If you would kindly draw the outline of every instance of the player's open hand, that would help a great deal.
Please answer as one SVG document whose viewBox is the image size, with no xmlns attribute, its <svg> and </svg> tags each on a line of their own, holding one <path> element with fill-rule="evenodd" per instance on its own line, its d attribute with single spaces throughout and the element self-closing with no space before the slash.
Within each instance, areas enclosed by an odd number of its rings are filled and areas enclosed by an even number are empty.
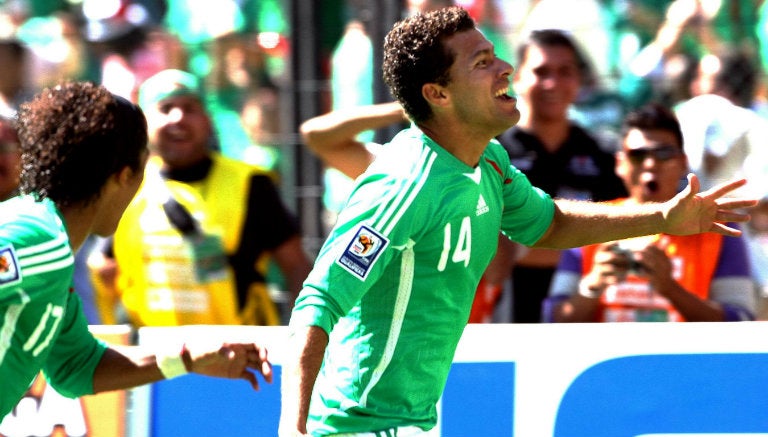
<svg viewBox="0 0 768 437">
<path fill-rule="evenodd" d="M 188 357 L 184 357 L 190 372 L 210 376 L 234 379 L 242 378 L 248 381 L 255 390 L 259 390 L 259 383 L 255 374 L 259 372 L 267 383 L 271 383 L 273 377 L 272 366 L 268 359 L 267 349 L 252 343 L 223 343 L 216 347 L 197 345 L 191 342 L 187 345 Z"/>
<path fill-rule="evenodd" d="M 693 174 L 689 174 L 687 187 L 667 203 L 664 211 L 666 222 L 666 233 L 674 235 L 686 235 L 709 232 L 713 232 L 728 236 L 738 236 L 742 234 L 740 230 L 726 225 L 727 222 L 747 222 L 750 218 L 749 214 L 738 210 L 755 206 L 757 203 L 757 199 L 729 198 L 725 196 L 746 184 L 746 180 L 742 179 L 718 185 L 704 192 L 699 193 L 700 183 L 697 177 Z"/>
</svg>

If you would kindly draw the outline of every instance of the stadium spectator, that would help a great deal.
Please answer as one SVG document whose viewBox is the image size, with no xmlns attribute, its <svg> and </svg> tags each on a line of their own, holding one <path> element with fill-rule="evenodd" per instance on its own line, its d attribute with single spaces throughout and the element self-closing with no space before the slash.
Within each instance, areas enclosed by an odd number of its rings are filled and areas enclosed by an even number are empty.
<svg viewBox="0 0 768 437">
<path fill-rule="evenodd" d="M 0 115 L 0 201 L 6 200 L 18 194 L 18 189 L 19 177 L 21 170 L 21 151 L 18 136 L 15 129 L 14 119 Z"/>
<path fill-rule="evenodd" d="M 20 103 L 31 96 L 29 88 L 28 67 L 27 63 L 28 57 L 28 51 L 17 39 L 2 39 L 0 42 L 0 116 L 9 117 L 14 117 Z"/>
<path fill-rule="evenodd" d="M 697 65 L 696 73 L 691 84 L 691 98 L 678 104 L 675 111 L 680 123 L 691 170 L 698 175 L 705 189 L 724 181 L 737 177 L 758 177 L 768 172 L 768 150 L 764 143 L 768 130 L 768 121 L 752 109 L 760 71 L 750 52 L 730 47 L 704 56 Z"/>
<path fill-rule="evenodd" d="M 90 263 L 94 267 L 100 307 L 108 309 L 103 320 L 114 322 L 114 304 L 120 302 L 127 312 L 129 322 L 135 326 L 167 326 L 193 324 L 227 324 L 276 325 L 281 323 L 280 309 L 270 296 L 267 284 L 268 267 L 273 260 L 281 271 L 287 292 L 286 305 L 289 309 L 310 268 L 309 260 L 304 253 L 296 220 L 284 205 L 270 176 L 246 164 L 226 158 L 208 148 L 212 122 L 204 110 L 198 81 L 193 75 L 179 70 L 165 70 L 144 81 L 139 92 L 140 105 L 147 115 L 151 155 L 143 186 L 126 211 L 114 236 L 111 250 L 95 252 Z"/>
<path fill-rule="evenodd" d="M 491 43 L 486 39 L 465 10 L 455 7 L 412 16 L 396 23 L 385 39 L 383 68 L 385 81 L 414 124 L 398 134 L 359 179 L 346 207 L 324 245 L 293 309 L 282 375 L 280 436 L 375 433 L 387 435 L 426 435 L 437 424 L 437 404 L 445 385 L 455 350 L 469 316 L 475 289 L 493 254 L 500 229 L 523 244 L 562 248 L 663 232 L 686 235 L 705 231 L 737 236 L 741 232 L 721 222 L 748 220 L 747 216 L 731 210 L 753 205 L 754 201 L 720 198 L 745 182 L 739 180 L 707 193 L 698 193 L 698 180 L 692 175 L 685 190 L 666 203 L 640 206 L 603 204 L 552 198 L 530 184 L 526 177 L 510 165 L 507 153 L 493 138 L 518 121 L 521 115 L 509 94 L 512 66 L 496 57 Z"/>
<path fill-rule="evenodd" d="M 133 387 L 192 372 L 211 376 L 246 379 L 256 389 L 259 383 L 253 369 L 271 383 L 272 373 L 266 350 L 253 343 L 218 343 L 210 347 L 190 338 L 184 346 L 151 353 L 138 346 L 111 346 L 98 340 L 90 333 L 76 293 L 72 293 L 73 255 L 89 234 L 107 235 L 114 231 L 121 214 L 140 186 L 148 153 L 146 122 L 140 109 L 135 105 L 108 92 L 105 88 L 84 82 L 67 82 L 43 91 L 21 107 L 18 127 L 23 163 L 20 184 L 21 195 L 1 203 L 0 255 L 0 311 L 3 315 L 2 331 L 6 334 L 0 359 L 0 376 L 4 384 L 0 396 L 0 418 L 5 417 L 22 397 L 42 369 L 48 381 L 59 393 L 69 397 Z"/>
<path fill-rule="evenodd" d="M 768 176 L 768 148 L 764 143 L 768 133 L 768 121 L 753 109 L 757 86 L 760 80 L 760 70 L 752 51 L 729 46 L 703 57 L 698 64 L 696 75 L 691 85 L 692 98 L 677 105 L 675 109 L 681 125 L 690 167 L 699 177 L 705 189 L 725 180 L 737 177 L 746 177 L 750 182 L 744 189 L 747 194 L 762 199 L 761 206 L 765 201 L 766 174 Z M 762 297 L 768 277 L 768 260 L 765 256 L 762 219 L 745 228 L 745 238 L 751 254 L 750 258 L 753 275 Z M 760 206 L 754 210 L 758 213 L 764 209 Z"/>
<path fill-rule="evenodd" d="M 619 71 L 618 91 L 632 107 L 638 107 L 650 101 L 657 101 L 670 106 L 688 97 L 688 86 L 699 48 L 695 39 L 687 38 L 687 31 L 693 24 L 713 15 L 713 11 L 702 9 L 696 0 L 674 0 L 666 6 L 664 19 L 656 29 L 653 39 L 638 50 L 630 59 L 626 59 Z"/>
<path fill-rule="evenodd" d="M 581 54 L 583 60 L 593 66 L 597 75 L 604 76 L 608 74 L 611 59 L 609 55 L 611 30 L 607 20 L 609 15 L 607 11 L 609 2 L 602 0 L 583 0 L 576 2 L 565 2 L 558 0 L 535 0 L 528 2 L 528 10 L 520 13 L 524 17 L 510 40 L 513 46 L 517 46 L 519 41 L 524 39 L 534 31 L 549 29 L 558 29 L 569 35 L 576 45 L 584 49 Z M 517 58 L 515 62 L 520 65 L 523 59 Z"/>
<path fill-rule="evenodd" d="M 519 46 L 517 52 L 518 63 L 513 78 L 513 88 L 519 99 L 521 118 L 519 123 L 497 137 L 507 151 L 513 165 L 527 176 L 531 183 L 555 198 L 598 201 L 613 199 L 626 194 L 620 179 L 614 174 L 614 156 L 603 149 L 590 133 L 570 119 L 568 114 L 580 91 L 586 62 L 575 42 L 563 31 L 555 29 L 534 30 Z M 540 321 L 541 303 L 547 295 L 551 278 L 561 254 L 557 250 L 534 248 L 516 262 L 506 260 L 511 270 L 513 323 L 535 323 Z M 511 244 L 504 240 L 499 244 Z"/>
<path fill-rule="evenodd" d="M 620 78 L 618 90 L 634 108 L 653 100 L 671 107 L 690 97 L 689 84 L 699 59 L 713 53 L 718 53 L 726 47 L 751 50 L 757 58 L 764 32 L 758 25 L 760 18 L 759 5 L 763 2 L 752 0 L 712 1 L 690 0 L 673 0 L 664 7 L 664 19 L 655 29 L 655 36 L 650 42 L 642 46 L 632 57 L 625 59 L 619 72 Z"/>
<path fill-rule="evenodd" d="M 259 87 L 250 91 L 244 101 L 240 113 L 240 117 L 244 129 L 251 143 L 243 153 L 243 160 L 251 164 L 270 171 L 278 171 L 281 164 L 281 159 L 284 158 L 281 148 L 281 108 L 279 90 L 274 86 L 269 85 Z"/>
<path fill-rule="evenodd" d="M 683 236 L 661 234 L 568 250 L 564 253 L 553 280 L 550 295 L 544 306 L 545 319 L 556 322 L 726 321 L 754 320 L 756 308 L 754 289 L 750 276 L 748 255 L 744 240 L 711 233 Z M 622 150 L 617 154 L 616 170 L 626 185 L 630 196 L 615 203 L 634 205 L 666 202 L 678 194 L 681 181 L 689 171 L 680 126 L 672 111 L 658 104 L 649 104 L 627 115 L 624 125 Z"/>
</svg>

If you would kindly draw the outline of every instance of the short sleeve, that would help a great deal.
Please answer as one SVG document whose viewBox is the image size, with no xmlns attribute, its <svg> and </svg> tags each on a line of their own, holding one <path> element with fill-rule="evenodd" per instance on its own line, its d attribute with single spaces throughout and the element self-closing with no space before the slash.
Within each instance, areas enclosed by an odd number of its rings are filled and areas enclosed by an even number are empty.
<svg viewBox="0 0 768 437">
<path fill-rule="evenodd" d="M 88 328 L 87 321 L 82 310 L 80 299 L 73 291 L 69 296 L 67 309 L 62 324 L 62 328 L 43 367 L 43 371 L 49 383 L 61 394 L 70 397 L 77 397 L 93 393 L 93 374 L 105 350 L 107 345 L 94 337 Z"/>
<path fill-rule="evenodd" d="M 510 164 L 510 176 L 504 186 L 504 211 L 502 217 L 502 232 L 510 239 L 525 245 L 530 246 L 537 242 L 549 228 L 554 216 L 554 202 L 551 197 L 542 190 L 533 186 L 524 174 Z"/>
</svg>

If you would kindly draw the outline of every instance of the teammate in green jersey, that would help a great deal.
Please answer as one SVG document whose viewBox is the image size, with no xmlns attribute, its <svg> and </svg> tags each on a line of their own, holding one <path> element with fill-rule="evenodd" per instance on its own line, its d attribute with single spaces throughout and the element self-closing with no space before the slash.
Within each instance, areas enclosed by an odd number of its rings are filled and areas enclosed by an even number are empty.
<svg viewBox="0 0 768 437">
<path fill-rule="evenodd" d="M 437 424 L 437 402 L 442 393 L 456 347 L 467 320 L 478 281 L 495 252 L 499 230 L 516 242 L 535 247 L 564 248 L 655 233 L 688 234 L 712 231 L 733 236 L 741 233 L 722 222 L 748 220 L 748 216 L 735 210 L 756 204 L 753 200 L 720 198 L 745 182 L 740 180 L 698 194 L 698 179 L 690 175 L 688 188 L 666 203 L 631 207 L 551 199 L 511 166 L 506 151 L 492 138 L 519 121 L 515 98 L 508 96 L 512 66 L 495 56 L 493 45 L 483 36 L 465 10 L 453 7 L 407 18 L 395 25 L 385 40 L 383 69 L 385 80 L 413 123 L 387 144 L 359 180 L 302 289 L 290 319 L 291 335 L 283 371 L 280 436 L 310 435 L 315 436 L 425 435 Z"/>
<path fill-rule="evenodd" d="M 72 289 L 74 253 L 89 234 L 108 235 L 114 232 L 121 215 L 140 185 L 147 156 L 147 129 L 144 115 L 137 106 L 108 92 L 104 87 L 84 82 L 68 82 L 43 91 L 21 107 L 18 120 L 18 132 L 22 153 L 21 194 L 0 205 L 0 420 L 13 409 L 41 369 L 50 384 L 62 394 L 71 397 L 140 385 L 190 372 L 228 378 L 243 378 L 258 389 L 258 381 L 253 369 L 271 383 L 272 373 L 265 349 L 252 343 L 219 343 L 212 346 L 189 342 L 184 346 L 154 354 L 137 346 L 109 346 L 90 335 L 78 295 Z"/>
</svg>

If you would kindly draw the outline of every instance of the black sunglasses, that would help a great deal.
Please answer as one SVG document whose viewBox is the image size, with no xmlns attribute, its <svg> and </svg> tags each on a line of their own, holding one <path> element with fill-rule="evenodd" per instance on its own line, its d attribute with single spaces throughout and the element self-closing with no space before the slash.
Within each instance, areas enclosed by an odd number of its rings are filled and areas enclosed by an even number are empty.
<svg viewBox="0 0 768 437">
<path fill-rule="evenodd" d="M 664 146 L 650 148 L 648 147 L 638 148 L 625 150 L 624 152 L 632 163 L 637 164 L 644 162 L 649 156 L 659 161 L 666 161 L 679 156 L 682 155 L 682 151 L 678 147 L 670 145 L 662 145 Z"/>
</svg>

